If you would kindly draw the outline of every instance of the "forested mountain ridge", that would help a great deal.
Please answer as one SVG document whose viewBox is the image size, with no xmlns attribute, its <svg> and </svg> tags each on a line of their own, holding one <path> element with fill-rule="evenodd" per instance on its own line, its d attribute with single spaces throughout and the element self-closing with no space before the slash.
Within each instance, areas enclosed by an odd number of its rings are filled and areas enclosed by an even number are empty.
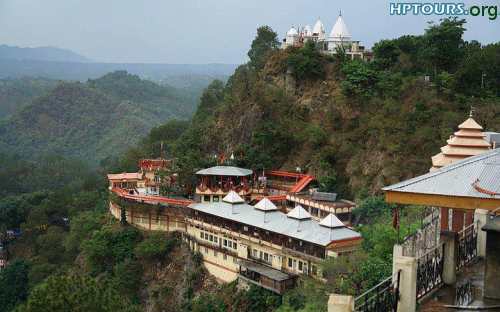
<svg viewBox="0 0 500 312">
<path fill-rule="evenodd" d="M 43 154 L 57 153 L 61 155 L 85 159 L 94 164 L 109 156 L 116 155 L 137 143 L 150 129 L 172 118 L 188 119 L 195 108 L 196 103 L 174 88 L 157 84 L 123 72 L 114 72 L 86 83 L 72 82 L 62 82 L 47 94 L 33 100 L 33 102 L 14 115 L 0 126 L 0 150 L 13 152 L 28 158 Z"/>
</svg>

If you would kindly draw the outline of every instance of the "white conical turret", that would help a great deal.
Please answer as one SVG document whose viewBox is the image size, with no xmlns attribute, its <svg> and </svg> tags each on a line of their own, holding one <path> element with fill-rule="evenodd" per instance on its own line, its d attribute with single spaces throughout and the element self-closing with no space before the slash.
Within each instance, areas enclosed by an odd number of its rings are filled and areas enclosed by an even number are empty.
<svg viewBox="0 0 500 312">
<path fill-rule="evenodd" d="M 313 35 L 320 36 L 325 34 L 325 29 L 323 24 L 321 20 L 319 19 L 318 19 L 315 24 L 312 31 L 313 33 Z"/>
<path fill-rule="evenodd" d="M 234 191 L 230 191 L 222 200 L 225 202 L 232 204 L 238 204 L 246 202 L 244 200 L 244 199 L 235 192 Z"/>
<path fill-rule="evenodd" d="M 298 34 L 298 33 L 297 29 L 293 26 L 292 26 L 289 31 L 288 31 L 286 35 L 289 36 L 297 36 Z"/>
<path fill-rule="evenodd" d="M 343 227 L 345 226 L 338 218 L 337 216 L 331 213 L 328 216 L 321 220 L 319 224 L 322 226 L 330 228 L 334 228 Z"/>
<path fill-rule="evenodd" d="M 274 203 L 272 203 L 272 201 L 265 197 L 257 203 L 254 207 L 259 210 L 266 211 L 273 211 L 278 210 L 278 209 Z"/>
<path fill-rule="evenodd" d="M 351 39 L 351 35 L 344 21 L 343 17 L 340 13 L 339 16 L 330 33 L 329 38 L 334 40 L 337 41 L 342 41 L 349 40 Z"/>
<path fill-rule="evenodd" d="M 296 207 L 289 212 L 288 212 L 287 216 L 298 220 L 303 220 L 310 219 L 311 217 L 311 216 L 301 205 L 297 205 Z"/>
</svg>

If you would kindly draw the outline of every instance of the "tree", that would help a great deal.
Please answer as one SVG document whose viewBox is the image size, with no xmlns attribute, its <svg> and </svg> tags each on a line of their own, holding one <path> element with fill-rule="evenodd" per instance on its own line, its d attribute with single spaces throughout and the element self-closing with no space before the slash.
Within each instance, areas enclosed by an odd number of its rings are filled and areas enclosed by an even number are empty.
<svg viewBox="0 0 500 312">
<path fill-rule="evenodd" d="M 300 80 L 305 79 L 318 79 L 324 77 L 325 73 L 322 54 L 319 51 L 316 45 L 313 41 L 307 41 L 302 48 L 293 50 L 290 54 L 287 61 L 288 66 L 291 68 L 295 77 Z"/>
<path fill-rule="evenodd" d="M 114 288 L 104 281 L 86 276 L 70 273 L 70 274 L 50 276 L 46 281 L 34 288 L 25 304 L 19 307 L 16 311 L 21 312 L 63 312 L 67 311 L 78 312 L 112 312 L 117 311 L 134 312 L 139 311 L 138 307 L 134 306 L 127 298 L 123 296 Z"/>
<path fill-rule="evenodd" d="M 28 294 L 28 279 L 29 265 L 24 260 L 15 260 L 7 266 L 4 270 L 0 271 L 0 311 L 4 311 L 6 312 L 10 311 L 19 303 L 25 300 Z"/>
<path fill-rule="evenodd" d="M 424 58 L 431 67 L 430 69 L 436 73 L 442 71 L 454 72 L 463 57 L 463 52 L 464 42 L 462 38 L 465 28 L 464 29 L 465 19 L 460 19 L 456 18 L 446 18 L 441 20 L 440 24 L 436 25 L 431 23 L 429 28 L 426 31 L 423 37 L 424 44 L 424 48 L 422 52 Z"/>
<path fill-rule="evenodd" d="M 258 71 L 264 67 L 268 53 L 278 48 L 280 44 L 278 38 L 277 33 L 273 31 L 271 27 L 267 26 L 262 26 L 257 29 L 257 34 L 254 40 L 252 41 L 251 48 L 248 53 L 250 60 L 250 65 Z"/>
<path fill-rule="evenodd" d="M 172 237 L 168 237 L 163 233 L 153 233 L 137 245 L 134 250 L 137 257 L 149 261 L 156 261 L 160 260 L 166 256 L 177 244 L 177 239 Z"/>
</svg>

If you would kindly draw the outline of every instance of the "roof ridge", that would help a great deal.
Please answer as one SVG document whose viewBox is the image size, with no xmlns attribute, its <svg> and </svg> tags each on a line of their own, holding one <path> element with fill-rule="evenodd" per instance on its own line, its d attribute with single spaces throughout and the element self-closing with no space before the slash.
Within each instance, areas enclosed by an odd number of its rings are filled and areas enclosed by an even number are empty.
<svg viewBox="0 0 500 312">
<path fill-rule="evenodd" d="M 462 167 L 469 164 L 488 158 L 500 153 L 500 149 L 495 149 L 490 151 L 455 162 L 443 167 L 436 171 L 427 173 L 426 174 L 411 178 L 408 180 L 399 182 L 388 186 L 381 189 L 383 190 L 392 190 L 397 189 L 411 185 L 423 181 L 427 180 L 431 178 L 448 172 Z M 406 184 L 402 184 L 406 182 Z"/>
</svg>

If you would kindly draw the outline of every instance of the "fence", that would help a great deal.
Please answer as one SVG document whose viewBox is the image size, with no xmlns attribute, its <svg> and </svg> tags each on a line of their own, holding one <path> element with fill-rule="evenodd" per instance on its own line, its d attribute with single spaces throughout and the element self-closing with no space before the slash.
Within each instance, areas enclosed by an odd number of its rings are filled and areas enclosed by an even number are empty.
<svg viewBox="0 0 500 312">
<path fill-rule="evenodd" d="M 399 284 L 401 271 L 396 274 L 396 278 L 390 277 L 381 282 L 366 292 L 355 298 L 355 312 L 397 312 L 397 308 L 399 299 Z"/>
<path fill-rule="evenodd" d="M 443 272 L 444 254 L 444 244 L 441 244 L 436 247 L 419 258 L 417 258 L 417 281 L 416 293 L 417 299 L 420 299 L 429 293 L 433 290 L 438 288 L 443 284 L 443 280 L 442 276 Z"/>
<path fill-rule="evenodd" d="M 460 271 L 467 265 L 477 258 L 478 254 L 477 245 L 477 235 L 478 237 L 477 228 L 478 228 L 477 223 L 473 223 L 462 230 L 458 234 L 458 251 L 457 255 L 456 268 L 457 272 Z"/>
</svg>

